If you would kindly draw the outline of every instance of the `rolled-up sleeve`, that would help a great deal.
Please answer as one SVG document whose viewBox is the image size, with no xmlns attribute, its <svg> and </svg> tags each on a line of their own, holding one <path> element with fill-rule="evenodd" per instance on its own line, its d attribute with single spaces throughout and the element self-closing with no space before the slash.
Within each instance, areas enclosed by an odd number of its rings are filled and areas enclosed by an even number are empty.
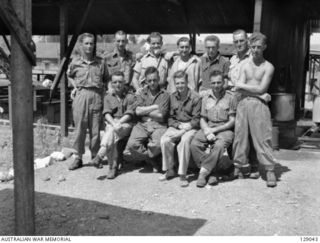
<svg viewBox="0 0 320 243">
<path fill-rule="evenodd" d="M 75 70 L 73 62 L 72 61 L 69 65 L 67 72 L 66 71 L 67 77 L 74 79 L 75 75 Z"/>
<path fill-rule="evenodd" d="M 135 109 L 136 105 L 135 107 L 136 100 L 135 102 L 136 97 L 134 95 L 128 94 L 127 99 L 127 105 L 126 109 L 124 113 L 124 115 L 128 114 L 129 115 L 134 116 L 135 112 Z"/>
<path fill-rule="evenodd" d="M 161 96 L 159 104 L 159 109 L 162 114 L 163 118 L 165 118 L 169 115 L 170 105 L 170 95 L 166 92 L 164 92 Z"/>
<path fill-rule="evenodd" d="M 103 115 L 108 114 L 114 115 L 112 114 L 113 110 L 112 101 L 110 99 L 112 98 L 108 95 L 107 94 L 104 98 L 104 104 Z"/>
<path fill-rule="evenodd" d="M 139 62 L 138 60 L 134 66 L 133 70 L 138 73 L 140 74 L 141 72 L 142 66 L 141 59 Z"/>
<path fill-rule="evenodd" d="M 203 97 L 205 98 L 202 98 L 201 107 L 201 117 L 207 120 L 207 112 L 206 107 L 207 97 Z"/>
<path fill-rule="evenodd" d="M 192 128 L 196 129 L 200 127 L 200 120 L 202 103 L 202 99 L 200 97 L 194 100 L 194 101 L 192 113 L 192 118 L 190 122 Z"/>
<path fill-rule="evenodd" d="M 171 95 L 170 98 L 170 110 L 169 114 L 168 125 L 169 127 L 173 127 L 178 129 L 178 128 L 180 124 L 180 123 L 177 119 L 175 112 L 175 108 L 174 110 L 175 105 L 174 103 L 175 101 L 173 97 Z"/>
</svg>

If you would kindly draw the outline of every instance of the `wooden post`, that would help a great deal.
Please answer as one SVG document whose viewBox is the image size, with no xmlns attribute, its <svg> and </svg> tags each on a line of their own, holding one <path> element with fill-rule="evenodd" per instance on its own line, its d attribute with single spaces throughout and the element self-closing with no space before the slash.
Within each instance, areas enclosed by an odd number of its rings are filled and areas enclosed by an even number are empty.
<svg viewBox="0 0 320 243">
<path fill-rule="evenodd" d="M 260 32 L 261 26 L 262 9 L 262 6 L 263 0 L 255 0 L 255 6 L 254 17 L 254 21 L 253 32 Z"/>
<path fill-rule="evenodd" d="M 9 118 L 11 129 L 12 127 L 12 97 L 11 86 L 11 82 L 8 86 L 8 101 L 9 105 L 8 103 L 9 107 Z"/>
<path fill-rule="evenodd" d="M 68 83 L 65 71 L 64 71 L 61 78 L 60 89 L 60 119 L 61 133 L 62 137 L 67 137 L 68 135 Z M 68 7 L 65 1 L 60 1 L 60 61 L 62 60 L 65 55 L 67 47 L 68 37 Z"/>
<path fill-rule="evenodd" d="M 28 57 L 17 40 L 17 36 L 11 33 L 11 81 L 12 103 L 12 123 L 13 145 L 13 156 L 15 177 L 14 182 L 15 225 L 15 235 L 35 235 L 35 219 L 34 196 L 34 169 L 33 165 L 34 161 L 33 134 L 33 107 L 32 66 Z M 31 35 L 31 14 L 32 4 L 31 0 L 12 0 L 11 4 L 22 24 L 24 24 L 26 32 Z"/>
</svg>

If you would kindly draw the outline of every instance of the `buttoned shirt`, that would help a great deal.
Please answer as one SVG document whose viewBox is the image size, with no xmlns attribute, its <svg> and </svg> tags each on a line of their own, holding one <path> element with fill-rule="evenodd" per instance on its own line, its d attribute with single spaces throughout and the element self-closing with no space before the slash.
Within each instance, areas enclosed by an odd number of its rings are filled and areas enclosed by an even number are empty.
<svg viewBox="0 0 320 243">
<path fill-rule="evenodd" d="M 188 88 L 188 93 L 186 99 L 182 100 L 180 95 L 177 91 L 170 95 L 170 115 L 168 121 L 168 126 L 171 127 L 178 128 L 178 127 L 182 121 L 182 123 L 190 122 L 192 128 L 194 129 L 198 129 L 199 127 L 200 116 L 201 108 L 201 99 L 200 95 L 193 91 L 189 89 Z"/>
<path fill-rule="evenodd" d="M 124 57 L 121 57 L 117 49 L 114 49 L 114 51 L 105 55 L 105 59 L 110 77 L 111 80 L 111 76 L 114 72 L 119 71 L 123 72 L 126 85 L 131 83 L 133 66 L 134 66 L 134 61 L 133 56 L 131 51 L 126 50 L 124 54 Z"/>
<path fill-rule="evenodd" d="M 209 56 L 206 53 L 201 56 L 201 86 L 200 90 L 204 90 L 211 89 L 210 84 L 210 73 L 214 70 L 219 70 L 223 73 L 224 77 L 227 77 L 229 70 L 230 63 L 228 59 L 222 56 L 221 56 L 219 52 L 217 56 L 214 60 L 210 60 Z"/>
<path fill-rule="evenodd" d="M 119 97 L 115 92 L 111 92 L 107 94 L 106 94 L 104 98 L 104 106 L 103 115 L 108 114 L 110 114 L 113 118 L 117 118 L 119 119 L 125 115 L 128 114 L 132 116 L 134 115 L 134 109 L 133 111 L 134 105 L 134 95 L 127 93 L 123 92 Z"/>
<path fill-rule="evenodd" d="M 242 66 L 245 62 L 249 60 L 250 54 L 250 48 L 241 59 L 238 55 L 238 54 L 233 55 L 230 60 L 229 77 L 229 86 L 235 86 L 235 84 L 239 81 L 240 77 L 240 71 Z"/>
<path fill-rule="evenodd" d="M 102 88 L 104 83 L 106 83 L 108 79 L 108 71 L 105 63 L 102 58 L 96 57 L 91 61 L 84 60 L 82 57 L 75 57 L 70 64 L 67 73 L 68 77 L 74 79 L 75 85 L 79 88 Z"/>
<path fill-rule="evenodd" d="M 180 70 L 184 71 L 187 75 L 188 85 L 188 87 L 192 90 L 198 91 L 200 79 L 200 70 L 201 66 L 200 59 L 196 56 L 194 55 L 190 57 L 190 59 L 185 63 L 183 62 L 180 57 L 177 57 L 175 61 L 173 63 L 169 70 L 168 86 L 167 89 L 169 93 L 172 93 L 176 91 L 176 89 L 174 83 L 173 76 L 175 72 Z M 180 63 L 186 64 L 181 67 Z"/>
<path fill-rule="evenodd" d="M 169 93 L 164 90 L 161 89 L 155 96 L 152 95 L 150 90 L 149 89 L 147 85 L 146 87 L 142 89 L 140 93 L 136 95 L 136 99 L 135 108 L 139 106 L 150 106 L 156 104 L 159 106 L 159 109 L 162 114 L 163 118 L 163 120 L 161 124 L 166 123 L 169 112 L 170 106 L 170 97 Z"/>
<path fill-rule="evenodd" d="M 159 82 L 162 86 L 167 83 L 168 71 L 168 61 L 164 58 L 164 54 L 163 53 L 157 58 L 153 53 L 149 52 L 143 56 L 140 61 L 137 62 L 134 67 L 134 71 L 140 74 L 139 79 L 139 83 L 141 87 L 143 85 L 142 84 L 145 80 L 145 72 L 146 68 L 152 66 L 157 68 L 159 72 L 160 79 Z"/>
<path fill-rule="evenodd" d="M 237 103 L 235 98 L 232 92 L 228 91 L 223 91 L 222 96 L 219 98 L 215 97 L 211 89 L 211 93 L 209 90 L 206 94 L 202 99 L 201 117 L 205 119 L 210 127 L 214 127 L 220 125 L 221 125 L 229 121 L 229 117 L 231 116 L 235 116 L 236 114 L 236 107 Z"/>
</svg>

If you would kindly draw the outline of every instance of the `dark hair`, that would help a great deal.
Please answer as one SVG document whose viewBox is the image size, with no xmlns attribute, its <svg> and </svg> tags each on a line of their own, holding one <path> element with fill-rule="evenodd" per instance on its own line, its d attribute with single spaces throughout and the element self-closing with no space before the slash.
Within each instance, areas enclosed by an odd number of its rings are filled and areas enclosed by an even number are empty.
<svg viewBox="0 0 320 243">
<path fill-rule="evenodd" d="M 157 73 L 158 77 L 159 76 L 159 72 L 156 67 L 152 66 L 150 66 L 146 68 L 145 73 L 145 77 L 148 75 L 155 73 Z"/>
<path fill-rule="evenodd" d="M 163 40 L 163 39 L 162 35 L 158 32 L 153 32 L 148 36 L 147 41 L 149 44 L 151 42 L 151 38 L 160 38 L 161 44 Z"/>
<path fill-rule="evenodd" d="M 187 81 L 187 75 L 183 70 L 180 70 L 176 71 L 173 75 L 173 79 L 175 82 L 175 79 L 180 78 L 184 78 L 185 81 Z"/>
<path fill-rule="evenodd" d="M 180 42 L 188 42 L 191 47 L 191 42 L 189 38 L 185 37 L 180 37 L 182 38 L 179 38 L 177 42 L 177 46 L 179 46 Z"/>
<path fill-rule="evenodd" d="M 220 39 L 216 36 L 214 35 L 210 35 L 206 37 L 204 41 L 206 43 L 208 41 L 212 41 L 216 43 L 217 43 L 218 47 L 220 43 Z"/>
<path fill-rule="evenodd" d="M 210 79 L 213 77 L 221 76 L 223 78 L 224 75 L 223 74 L 220 70 L 214 70 L 210 73 L 209 78 Z"/>
<path fill-rule="evenodd" d="M 256 41 L 259 40 L 260 40 L 264 43 L 262 44 L 266 44 L 267 42 L 267 37 L 263 34 L 259 32 L 255 32 L 250 36 L 249 41 L 250 45 L 251 44 Z"/>
<path fill-rule="evenodd" d="M 118 35 L 123 35 L 127 36 L 126 32 L 122 31 L 124 30 L 120 30 L 116 32 L 115 35 L 115 36 Z"/>
<path fill-rule="evenodd" d="M 233 32 L 233 36 L 236 35 L 243 33 L 244 34 L 246 39 L 248 38 L 247 32 L 245 30 L 241 29 L 238 29 Z"/>
<path fill-rule="evenodd" d="M 124 79 L 124 73 L 121 71 L 116 71 L 112 73 L 111 78 L 111 80 L 113 76 L 122 76 Z"/>
</svg>

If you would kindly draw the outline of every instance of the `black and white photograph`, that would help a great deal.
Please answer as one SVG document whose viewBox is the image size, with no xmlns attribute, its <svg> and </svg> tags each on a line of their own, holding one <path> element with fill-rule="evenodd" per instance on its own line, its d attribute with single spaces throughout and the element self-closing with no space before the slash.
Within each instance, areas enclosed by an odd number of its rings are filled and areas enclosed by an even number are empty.
<svg viewBox="0 0 320 243">
<path fill-rule="evenodd" d="M 78 242 L 115 240 L 140 242 L 154 240 L 189 241 L 205 235 L 204 241 L 237 242 L 320 242 L 320 0 L 43 0 L 0 0 L 0 242 Z"/>
</svg>

